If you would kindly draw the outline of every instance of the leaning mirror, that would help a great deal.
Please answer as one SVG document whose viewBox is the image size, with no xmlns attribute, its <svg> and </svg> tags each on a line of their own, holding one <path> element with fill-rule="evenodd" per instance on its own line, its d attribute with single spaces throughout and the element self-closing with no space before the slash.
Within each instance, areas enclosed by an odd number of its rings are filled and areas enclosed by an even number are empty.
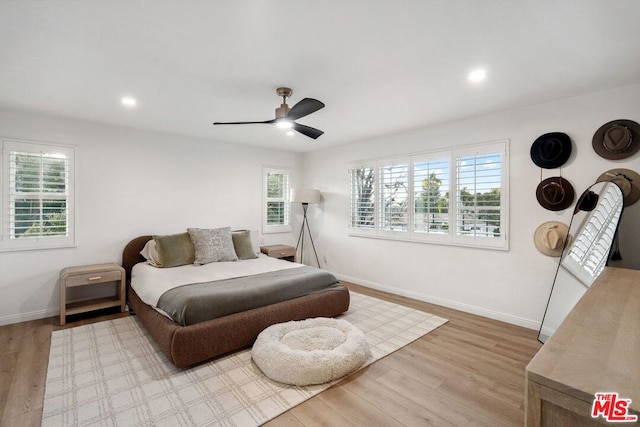
<svg viewBox="0 0 640 427">
<path fill-rule="evenodd" d="M 544 343 L 553 333 L 578 301 L 606 266 L 609 254 L 622 213 L 623 207 L 623 194 L 619 187 L 611 182 L 599 182 L 588 188 L 581 196 L 578 201 L 570 224 L 569 231 L 570 238 L 562 254 L 537 339 Z"/>
</svg>

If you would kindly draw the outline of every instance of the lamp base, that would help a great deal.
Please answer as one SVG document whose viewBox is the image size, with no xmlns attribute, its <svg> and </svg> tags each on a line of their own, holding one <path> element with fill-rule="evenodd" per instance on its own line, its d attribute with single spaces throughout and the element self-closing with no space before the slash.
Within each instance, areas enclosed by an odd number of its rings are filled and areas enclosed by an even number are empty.
<svg viewBox="0 0 640 427">
<path fill-rule="evenodd" d="M 296 247 L 296 255 L 298 251 L 298 247 L 300 247 L 300 253 L 301 253 L 299 261 L 302 263 L 304 254 L 304 236 L 305 224 L 309 236 L 317 264 L 319 269 L 321 268 L 316 249 L 312 237 L 308 222 L 307 215 L 307 211 L 309 203 L 302 203 L 303 211 L 303 220 L 298 240 Z"/>
</svg>

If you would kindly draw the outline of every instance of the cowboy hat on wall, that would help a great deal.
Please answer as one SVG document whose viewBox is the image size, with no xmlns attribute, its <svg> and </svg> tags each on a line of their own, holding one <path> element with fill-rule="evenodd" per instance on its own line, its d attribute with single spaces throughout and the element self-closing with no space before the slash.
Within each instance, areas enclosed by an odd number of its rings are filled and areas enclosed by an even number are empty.
<svg viewBox="0 0 640 427">
<path fill-rule="evenodd" d="M 575 194 L 574 188 L 569 181 L 562 177 L 558 176 L 545 179 L 538 186 L 536 190 L 536 198 L 541 206 L 548 210 L 555 211 L 563 210 L 571 206 L 574 200 Z"/>
<path fill-rule="evenodd" d="M 530 153 L 532 161 L 538 166 L 542 168 L 549 169 L 558 168 L 565 164 L 571 155 L 572 147 L 571 139 L 566 133 L 558 132 L 552 132 L 541 135 L 537 138 L 531 146 Z"/>
<path fill-rule="evenodd" d="M 534 242 L 537 249 L 545 255 L 553 257 L 559 257 L 561 255 L 566 243 L 570 238 L 567 225 L 563 223 L 555 221 L 548 221 L 538 226 L 534 233 Z"/>
<path fill-rule="evenodd" d="M 637 152 L 640 147 L 640 124 L 634 121 L 621 119 L 608 122 L 600 127 L 595 133 L 592 140 L 592 145 L 595 152 L 600 156 L 609 160 L 618 160 L 628 158 Z"/>
<path fill-rule="evenodd" d="M 621 189 L 624 199 L 624 206 L 626 207 L 635 204 L 640 198 L 640 174 L 632 170 L 620 168 L 612 169 L 602 174 L 598 177 L 596 182 L 608 182 L 606 181 L 614 182 Z"/>
</svg>

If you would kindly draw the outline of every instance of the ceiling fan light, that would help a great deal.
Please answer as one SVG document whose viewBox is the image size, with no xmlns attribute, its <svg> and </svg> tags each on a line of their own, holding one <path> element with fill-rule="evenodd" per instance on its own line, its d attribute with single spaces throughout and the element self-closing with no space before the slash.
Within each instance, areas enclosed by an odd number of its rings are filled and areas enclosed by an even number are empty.
<svg viewBox="0 0 640 427">
<path fill-rule="evenodd" d="M 121 104 L 126 107 L 129 108 L 133 108 L 137 106 L 137 100 L 134 98 L 130 96 L 125 96 L 121 98 Z"/>
<path fill-rule="evenodd" d="M 279 120 L 276 122 L 276 126 L 283 129 L 289 129 L 293 127 L 293 122 L 289 120 L 287 120 L 281 119 L 283 120 Z"/>
</svg>

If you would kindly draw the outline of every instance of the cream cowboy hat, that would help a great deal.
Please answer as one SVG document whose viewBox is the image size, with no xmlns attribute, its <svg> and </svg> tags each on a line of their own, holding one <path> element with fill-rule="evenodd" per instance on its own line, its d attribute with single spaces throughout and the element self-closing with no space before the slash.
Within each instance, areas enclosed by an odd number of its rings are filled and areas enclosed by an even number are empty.
<svg viewBox="0 0 640 427">
<path fill-rule="evenodd" d="M 563 250 L 566 242 L 570 239 L 568 232 L 568 226 L 563 223 L 555 221 L 547 221 L 536 228 L 534 235 L 534 242 L 538 250 L 542 253 L 548 256 L 555 257 L 561 256 Z"/>
</svg>

